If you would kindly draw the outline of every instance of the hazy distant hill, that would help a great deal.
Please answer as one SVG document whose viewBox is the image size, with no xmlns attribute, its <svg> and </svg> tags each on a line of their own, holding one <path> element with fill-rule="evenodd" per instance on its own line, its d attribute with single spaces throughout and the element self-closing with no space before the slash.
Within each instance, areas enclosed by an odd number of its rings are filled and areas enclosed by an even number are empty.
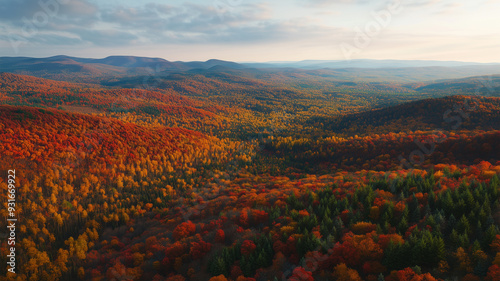
<svg viewBox="0 0 500 281">
<path fill-rule="evenodd" d="M 438 66 L 416 67 L 386 68 L 327 68 L 313 69 L 286 67 L 250 68 L 242 68 L 238 69 L 227 67 L 220 67 L 205 69 L 190 70 L 190 72 L 196 71 L 196 73 L 203 74 L 218 72 L 225 72 L 240 76 L 265 80 L 274 80 L 279 79 L 288 83 L 293 83 L 298 81 L 307 82 L 314 81 L 314 85 L 320 80 L 335 82 L 338 81 L 363 82 L 409 83 L 419 82 L 434 83 L 440 80 L 459 79 L 475 76 L 490 75 L 500 74 L 500 65 L 474 65 L 472 66 L 460 66 L 452 67 Z"/>
<path fill-rule="evenodd" d="M 438 81 L 434 83 L 418 84 L 414 89 L 421 92 L 429 92 L 445 94 L 453 93 L 456 94 L 478 94 L 488 96 L 500 96 L 500 75 L 490 75 L 486 76 L 477 76 L 458 79 Z"/>
<path fill-rule="evenodd" d="M 286 67 L 310 69 L 330 68 L 334 69 L 343 68 L 397 68 L 420 67 L 449 67 L 472 66 L 477 66 L 500 65 L 500 64 L 491 63 L 491 64 L 472 62 L 448 61 L 418 60 L 381 60 L 359 59 L 355 59 L 351 60 L 308 60 L 293 62 L 279 62 L 257 63 L 244 63 L 248 66 L 260 68 L 267 68 Z"/>
<path fill-rule="evenodd" d="M 100 83 L 104 78 L 117 77 L 125 77 L 141 75 L 168 75 L 174 73 L 192 72 L 204 75 L 222 72 L 228 73 L 243 77 L 274 80 L 279 79 L 284 79 L 290 82 L 299 80 L 310 81 L 319 79 L 335 81 L 390 82 L 407 83 L 429 81 L 436 81 L 440 79 L 456 79 L 474 76 L 500 74 L 500 64 L 485 64 L 462 62 L 421 61 L 373 60 L 312 61 L 265 63 L 238 63 L 213 59 L 206 61 L 183 62 L 179 61 L 172 62 L 161 58 L 154 58 L 127 56 L 112 56 L 101 59 L 81 58 L 65 56 L 56 56 L 47 58 L 9 57 L 0 57 L 0 72 L 8 72 L 58 80 Z"/>
<path fill-rule="evenodd" d="M 161 72 L 181 72 L 193 69 L 206 69 L 218 66 L 230 67 L 235 69 L 244 67 L 236 63 L 217 60 L 211 60 L 204 62 L 172 62 L 159 58 L 152 58 L 128 56 L 111 56 L 106 58 L 100 59 L 81 58 L 65 56 L 56 56 L 47 58 L 9 57 L 0 57 L 0 72 L 9 72 L 59 80 L 73 80 L 90 82 L 98 78 L 118 76 L 149 75 Z"/>
</svg>

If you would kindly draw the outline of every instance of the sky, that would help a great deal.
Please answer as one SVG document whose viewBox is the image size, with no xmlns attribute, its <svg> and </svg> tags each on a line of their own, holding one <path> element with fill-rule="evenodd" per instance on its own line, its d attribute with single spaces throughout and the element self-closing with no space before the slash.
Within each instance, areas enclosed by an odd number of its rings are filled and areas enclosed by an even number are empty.
<svg viewBox="0 0 500 281">
<path fill-rule="evenodd" d="M 125 55 L 159 57 L 172 61 L 204 61 L 210 59 L 218 59 L 241 62 L 371 59 L 436 60 L 478 62 L 500 62 L 500 33 L 498 15 L 500 0 L 388 0 L 276 0 L 270 1 L 248 0 L 135 1 L 127 0 L 3 0 L 0 9 L 0 56 L 46 57 L 60 55 L 95 58 L 102 58 L 112 55 Z"/>
</svg>

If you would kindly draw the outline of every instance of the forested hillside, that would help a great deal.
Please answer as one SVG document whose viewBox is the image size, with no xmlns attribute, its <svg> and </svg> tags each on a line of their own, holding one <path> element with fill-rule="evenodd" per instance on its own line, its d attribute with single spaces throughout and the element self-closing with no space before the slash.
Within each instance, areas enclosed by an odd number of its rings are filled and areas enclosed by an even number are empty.
<svg viewBox="0 0 500 281">
<path fill-rule="evenodd" d="M 92 72 L 96 79 L 70 79 L 71 75 L 62 72 L 65 82 L 8 73 L 0 73 L 0 171 L 15 170 L 17 228 L 16 257 L 19 266 L 17 276 L 7 272 L 5 267 L 0 267 L 0 280 L 151 280 L 187 281 L 194 280 L 226 281 L 287 280 L 293 281 L 332 280 L 500 280 L 500 99 L 489 91 L 495 87 L 461 87 L 462 81 L 408 83 L 334 79 L 325 76 L 331 70 L 271 70 L 245 69 L 219 61 L 179 65 L 164 61 L 164 66 L 177 69 L 154 77 L 135 73 L 110 75 L 111 68 L 147 67 L 160 61 L 113 57 L 91 64 L 106 65 L 107 74 Z M 8 218 L 8 178 L 3 171 L 0 179 L 3 222 Z M 9 247 L 2 239 L 0 262 L 6 264 Z M 80 66 L 91 63 L 66 57 Z M 477 86 L 477 77 L 466 81 Z"/>
</svg>

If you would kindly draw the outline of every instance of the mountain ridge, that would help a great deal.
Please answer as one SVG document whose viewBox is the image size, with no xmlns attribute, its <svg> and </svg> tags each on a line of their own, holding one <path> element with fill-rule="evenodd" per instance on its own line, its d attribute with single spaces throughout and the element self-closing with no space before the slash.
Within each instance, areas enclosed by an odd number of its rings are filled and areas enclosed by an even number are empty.
<svg viewBox="0 0 500 281">
<path fill-rule="evenodd" d="M 246 77 L 259 76 L 264 77 L 277 74 L 288 76 L 292 78 L 305 75 L 328 79 L 373 82 L 394 82 L 405 83 L 437 81 L 441 79 L 456 79 L 482 75 L 500 74 L 500 64 L 487 64 L 460 62 L 419 61 L 389 60 L 318 61 L 304 61 L 292 63 L 241 63 L 215 59 L 210 59 L 206 61 L 171 61 L 161 58 L 156 58 L 133 56 L 109 56 L 105 58 L 82 58 L 62 55 L 45 58 L 19 57 L 0 57 L 0 72 L 7 72 L 63 81 L 94 83 L 99 83 L 104 79 L 115 77 L 168 75 L 175 73 L 185 73 L 189 72 L 203 74 L 208 72 L 231 73 Z"/>
</svg>

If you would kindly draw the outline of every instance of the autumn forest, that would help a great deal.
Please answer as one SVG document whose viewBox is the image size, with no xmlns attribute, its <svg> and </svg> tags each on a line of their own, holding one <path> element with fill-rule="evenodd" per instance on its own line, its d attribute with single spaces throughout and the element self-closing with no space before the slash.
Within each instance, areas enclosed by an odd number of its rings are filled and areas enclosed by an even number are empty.
<svg viewBox="0 0 500 281">
<path fill-rule="evenodd" d="M 500 280 L 500 75 L 471 76 L 458 79 L 425 79 L 408 69 L 403 78 L 384 79 L 385 72 L 370 72 L 370 78 L 359 77 L 348 71 L 244 68 L 232 66 L 227 62 L 211 61 L 209 66 L 175 69 L 140 66 L 131 71 L 116 65 L 93 69 L 69 68 L 71 58 L 62 57 L 32 68 L 20 67 L 0 72 L 0 226 L 0 280 L 77 280 L 256 281 L 371 280 L 375 281 Z M 9 272 L 7 221 L 11 213 L 8 186 L 15 185 L 15 247 L 16 273 Z M 8 174 L 15 169 L 15 182 Z"/>
</svg>

